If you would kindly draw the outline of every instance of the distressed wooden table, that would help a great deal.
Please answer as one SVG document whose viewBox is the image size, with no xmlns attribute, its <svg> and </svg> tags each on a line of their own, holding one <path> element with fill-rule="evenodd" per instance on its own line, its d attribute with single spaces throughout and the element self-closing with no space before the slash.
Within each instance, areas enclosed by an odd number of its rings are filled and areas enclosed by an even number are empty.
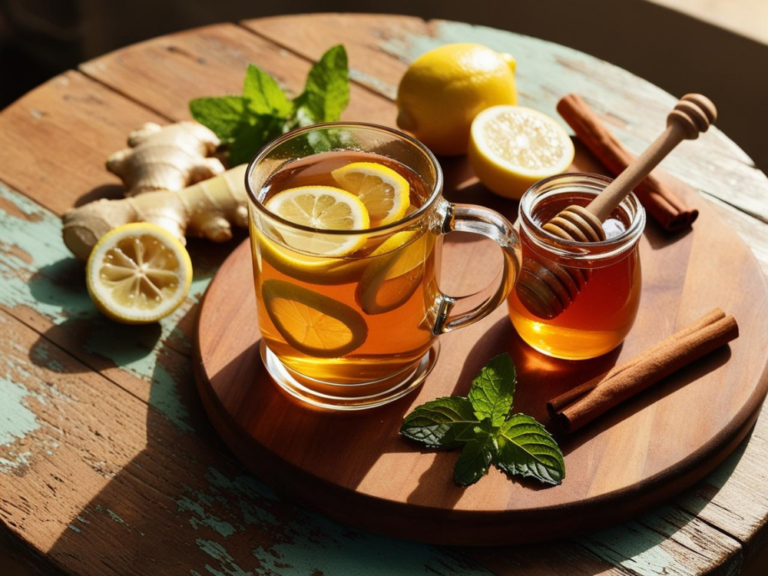
<svg viewBox="0 0 768 576">
<path fill-rule="evenodd" d="M 120 195 L 119 183 L 102 167 L 107 154 L 123 147 L 127 132 L 147 121 L 165 123 L 188 118 L 187 102 L 194 97 L 239 92 L 246 63 L 257 63 L 293 92 L 300 91 L 310 63 L 332 44 L 343 41 L 349 53 L 353 83 L 346 119 L 395 124 L 394 96 L 400 75 L 415 56 L 444 42 L 476 41 L 517 56 L 520 102 L 556 117 L 554 104 L 565 92 L 581 92 L 633 151 L 639 151 L 658 133 L 675 98 L 631 74 L 573 50 L 528 37 L 457 23 L 391 16 L 317 15 L 265 19 L 218 25 L 151 40 L 90 61 L 47 82 L 0 113 L 0 349 L 0 510 L 2 542 L 36 573 L 201 575 L 298 574 L 660 574 L 735 573 L 764 546 L 768 513 L 768 417 L 764 414 L 736 452 L 704 481 L 666 505 L 619 526 L 558 543 L 502 549 L 438 548 L 382 537 L 337 524 L 297 506 L 255 481 L 237 464 L 215 436 L 200 407 L 190 371 L 190 340 L 198 301 L 217 266 L 237 242 L 217 247 L 191 242 L 196 275 L 189 299 L 179 311 L 156 326 L 128 327 L 110 323 L 94 311 L 85 289 L 82 270 L 60 241 L 60 215 L 69 208 L 98 197 Z M 768 274 L 768 181 L 737 146 L 716 129 L 664 164 L 668 170 L 699 189 L 748 243 Z M 446 170 L 453 187 L 472 187 L 460 164 Z"/>
</svg>

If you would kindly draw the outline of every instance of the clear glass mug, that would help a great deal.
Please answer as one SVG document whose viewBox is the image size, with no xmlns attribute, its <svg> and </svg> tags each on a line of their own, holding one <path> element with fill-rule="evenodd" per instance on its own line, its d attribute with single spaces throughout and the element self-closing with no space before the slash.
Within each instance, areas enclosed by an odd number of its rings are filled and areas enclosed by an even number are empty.
<svg viewBox="0 0 768 576">
<path fill-rule="evenodd" d="M 420 142 L 397 130 L 364 123 L 331 123 L 295 130 L 269 144 L 251 161 L 246 172 L 255 285 L 263 361 L 274 381 L 290 394 L 312 405 L 341 410 L 372 408 L 396 400 L 419 386 L 435 364 L 439 349 L 437 336 L 479 321 L 504 302 L 514 286 L 521 262 L 521 244 L 512 226 L 502 215 L 483 207 L 448 203 L 442 196 L 443 176 L 435 156 Z M 327 185 L 332 169 L 357 161 L 377 162 L 396 170 L 410 182 L 412 207 L 400 220 L 384 226 L 358 231 L 318 230 L 294 224 L 266 210 L 265 203 L 277 191 L 302 185 Z M 453 297 L 442 293 L 438 287 L 444 234 L 459 230 L 487 237 L 499 244 L 504 256 L 502 268 L 491 285 L 471 296 Z M 341 237 L 359 248 L 341 257 L 328 257 L 312 247 L 324 246 L 326 241 L 339 243 Z"/>
</svg>

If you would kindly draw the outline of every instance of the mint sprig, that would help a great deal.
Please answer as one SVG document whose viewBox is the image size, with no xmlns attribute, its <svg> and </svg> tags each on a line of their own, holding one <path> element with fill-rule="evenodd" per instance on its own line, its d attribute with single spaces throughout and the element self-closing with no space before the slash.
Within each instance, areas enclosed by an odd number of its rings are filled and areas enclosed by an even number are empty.
<svg viewBox="0 0 768 576">
<path fill-rule="evenodd" d="M 230 165 L 235 166 L 249 161 L 260 148 L 277 137 L 297 127 L 339 120 L 349 101 L 349 78 L 347 54 L 343 45 L 337 45 L 327 51 L 309 72 L 303 92 L 291 101 L 273 77 L 253 64 L 248 66 L 244 81 L 242 95 L 192 99 L 188 105 L 193 118 L 213 131 L 229 149 Z"/>
<path fill-rule="evenodd" d="M 466 486 L 473 484 L 489 471 L 491 463 L 510 475 L 534 478 L 545 484 L 559 485 L 565 477 L 565 467 L 562 453 L 551 435 L 532 417 L 521 414 L 510 415 L 516 383 L 516 371 L 509 354 L 502 354 L 490 360 L 473 381 L 468 397 L 455 396 L 439 398 L 419 406 L 406 417 L 399 431 L 403 436 L 431 447 L 447 449 L 463 447 L 454 469 L 454 480 L 457 485 Z"/>
</svg>

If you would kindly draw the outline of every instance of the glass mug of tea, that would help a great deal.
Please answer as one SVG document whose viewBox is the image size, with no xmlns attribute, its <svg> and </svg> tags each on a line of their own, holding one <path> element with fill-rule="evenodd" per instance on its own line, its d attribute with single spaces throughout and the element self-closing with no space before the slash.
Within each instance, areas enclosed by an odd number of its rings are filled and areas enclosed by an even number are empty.
<svg viewBox="0 0 768 576">
<path fill-rule="evenodd" d="M 266 146 L 250 163 L 246 172 L 255 286 L 262 357 L 271 376 L 284 390 L 308 404 L 339 410 L 367 409 L 394 401 L 420 386 L 434 365 L 439 351 L 438 336 L 480 320 L 502 304 L 513 288 L 521 263 L 521 245 L 512 225 L 501 215 L 484 207 L 448 203 L 442 196 L 442 170 L 432 153 L 420 142 L 397 130 L 364 123 L 331 123 L 294 130 Z M 328 229 L 295 223 L 301 219 L 284 217 L 288 213 L 276 210 L 270 199 L 290 197 L 289 210 L 309 210 L 330 217 L 339 209 L 339 218 L 354 218 L 353 204 L 334 203 L 340 186 L 334 173 L 360 163 L 406 187 L 408 208 L 396 220 L 382 224 L 371 218 L 369 228 Z M 504 256 L 502 268 L 491 285 L 471 296 L 451 297 L 438 288 L 444 234 L 461 230 L 489 238 L 499 245 Z"/>
</svg>

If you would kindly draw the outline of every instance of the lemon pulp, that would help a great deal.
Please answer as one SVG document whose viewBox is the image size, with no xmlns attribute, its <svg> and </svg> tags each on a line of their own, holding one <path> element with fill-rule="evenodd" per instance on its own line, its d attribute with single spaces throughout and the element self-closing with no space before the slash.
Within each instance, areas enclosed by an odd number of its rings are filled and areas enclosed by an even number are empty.
<svg viewBox="0 0 768 576">
<path fill-rule="evenodd" d="M 343 190 L 329 186 L 305 186 L 282 191 L 271 198 L 264 206 L 270 211 L 291 223 L 319 230 L 364 230 L 370 227 L 370 219 L 366 207 L 357 196 Z M 367 239 L 362 235 L 335 235 L 316 232 L 294 230 L 284 226 L 278 226 L 278 231 L 287 245 L 308 253 L 326 256 L 339 256 L 353 252 L 361 247 Z"/>
<path fill-rule="evenodd" d="M 383 226 L 401 219 L 410 205 L 410 187 L 408 181 L 394 170 L 383 165 L 371 162 L 355 162 L 332 171 L 332 176 L 342 189 L 353 194 L 359 198 L 366 207 L 373 226 Z"/>
<path fill-rule="evenodd" d="M 262 285 L 262 296 L 265 308 L 270 319 L 285 340 L 294 348 L 303 353 L 322 358 L 332 358 L 346 355 L 360 347 L 367 338 L 368 328 L 362 316 L 352 308 L 331 298 L 286 281 L 272 279 L 264 281 Z"/>
<path fill-rule="evenodd" d="M 545 115 L 528 108 L 512 106 L 494 106 L 480 113 L 472 123 L 469 159 L 476 174 L 482 183 L 492 191 L 502 196 L 519 199 L 528 188 L 539 180 L 566 171 L 573 160 L 574 148 L 571 139 L 560 125 Z"/>
<path fill-rule="evenodd" d="M 188 292 L 191 283 L 192 267 L 187 251 L 175 237 L 161 227 L 146 223 L 122 225 L 104 236 L 94 248 L 88 262 L 86 280 L 89 292 L 94 302 L 101 311 L 115 320 L 127 323 L 153 322 L 171 313 L 182 303 Z"/>
</svg>

